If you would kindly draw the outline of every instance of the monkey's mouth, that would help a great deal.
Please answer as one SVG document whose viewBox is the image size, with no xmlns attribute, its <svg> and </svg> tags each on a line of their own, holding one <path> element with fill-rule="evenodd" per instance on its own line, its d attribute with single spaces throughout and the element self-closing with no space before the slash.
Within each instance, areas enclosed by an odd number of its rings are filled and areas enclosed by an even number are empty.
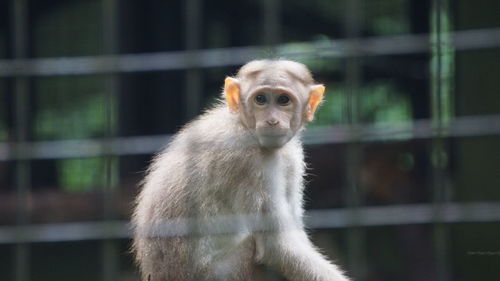
<svg viewBox="0 0 500 281">
<path fill-rule="evenodd" d="M 257 133 L 257 137 L 259 142 L 261 146 L 268 148 L 277 148 L 282 146 L 288 142 L 291 138 L 289 132 L 285 130 L 277 130 L 273 129 L 275 130 L 268 130 L 258 131 Z"/>
<path fill-rule="evenodd" d="M 259 133 L 260 138 L 261 137 L 270 138 L 279 138 L 286 137 L 288 135 L 287 132 L 261 132 L 263 133 Z"/>
<path fill-rule="evenodd" d="M 271 137 L 269 138 L 276 137 L 284 137 L 288 135 L 290 133 L 288 129 L 282 128 L 273 128 L 265 127 L 263 128 L 257 128 L 257 134 L 264 137 Z"/>
</svg>

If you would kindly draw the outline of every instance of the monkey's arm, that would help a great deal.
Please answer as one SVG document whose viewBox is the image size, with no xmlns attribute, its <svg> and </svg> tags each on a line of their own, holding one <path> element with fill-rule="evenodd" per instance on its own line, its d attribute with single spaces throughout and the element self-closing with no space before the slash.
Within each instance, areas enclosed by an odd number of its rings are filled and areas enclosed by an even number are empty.
<svg viewBox="0 0 500 281">
<path fill-rule="evenodd" d="M 303 229 L 290 229 L 261 233 L 257 235 L 256 243 L 261 252 L 260 262 L 277 269 L 290 281 L 346 281 L 348 280 L 337 266 L 328 261 L 324 256 L 320 254 L 310 241 Z"/>
<path fill-rule="evenodd" d="M 276 226 L 273 231 L 262 234 L 262 246 L 261 250 L 264 262 L 280 270 L 288 280 L 299 280 L 344 281 L 348 280 L 337 266 L 329 261 L 322 255 L 309 239 L 304 229 L 303 218 L 303 191 L 304 187 L 303 182 L 304 166 L 297 163 L 303 163 L 302 149 L 292 154 L 299 157 L 298 159 L 291 159 L 291 164 L 288 175 L 296 175 L 287 177 L 286 188 L 288 194 L 277 192 L 273 197 L 272 203 L 267 205 L 274 225 Z"/>
<path fill-rule="evenodd" d="M 309 239 L 304 229 L 302 221 L 302 201 L 300 188 L 302 188 L 302 184 L 301 180 L 289 182 L 291 187 L 295 189 L 292 198 L 286 200 L 284 196 L 276 196 L 273 201 L 273 204 L 268 205 L 271 222 L 274 226 L 272 230 L 265 232 L 258 233 L 256 238 L 257 252 L 257 259 L 261 262 L 277 269 L 289 280 L 306 281 L 346 281 L 348 280 L 337 266 L 330 262 L 317 250 Z"/>
</svg>

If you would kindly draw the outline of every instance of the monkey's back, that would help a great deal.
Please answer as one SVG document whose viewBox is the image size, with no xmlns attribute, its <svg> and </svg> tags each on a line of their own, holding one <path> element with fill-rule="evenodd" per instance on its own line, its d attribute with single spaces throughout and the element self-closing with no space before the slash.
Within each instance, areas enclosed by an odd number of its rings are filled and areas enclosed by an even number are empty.
<svg viewBox="0 0 500 281">
<path fill-rule="evenodd" d="M 231 258 L 240 269 L 232 280 L 254 280 L 253 271 L 255 250 L 251 232 L 234 234 L 222 229 L 220 234 L 191 233 L 181 226 L 197 218 L 206 222 L 223 217 L 254 214 L 260 213 L 265 194 L 262 189 L 262 173 L 254 166 L 261 161 L 260 149 L 254 142 L 253 138 L 244 130 L 236 117 L 228 113 L 226 108 L 219 106 L 203 115 L 183 128 L 173 139 L 164 151 L 156 156 L 148 171 L 138 198 L 132 221 L 135 231 L 135 237 L 133 246 L 144 280 L 162 281 L 183 280 L 207 280 L 218 277 L 210 269 L 219 256 L 227 254 L 235 247 L 241 247 L 237 257 Z"/>
</svg>

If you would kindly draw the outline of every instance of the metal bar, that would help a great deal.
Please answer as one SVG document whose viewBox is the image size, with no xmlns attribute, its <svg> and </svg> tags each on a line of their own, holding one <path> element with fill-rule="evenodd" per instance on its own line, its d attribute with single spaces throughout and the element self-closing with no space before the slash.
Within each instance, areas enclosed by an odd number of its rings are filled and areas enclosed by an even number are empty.
<svg viewBox="0 0 500 281">
<path fill-rule="evenodd" d="M 261 17 L 261 43 L 269 48 L 268 52 L 268 56 L 276 56 L 276 47 L 281 41 L 281 0 L 260 0 L 258 2 L 260 6 L 262 16 Z M 272 281 L 281 279 L 278 276 L 271 274 L 272 275 L 266 274 L 266 276 L 262 276 L 263 280 L 268 280 Z"/>
<path fill-rule="evenodd" d="M 359 180 L 360 176 L 361 154 L 362 144 L 358 139 L 357 135 L 360 119 L 360 86 L 362 83 L 362 66 L 360 57 L 355 55 L 346 57 L 346 67 L 345 71 L 346 75 L 345 82 L 347 85 L 346 101 L 347 99 L 346 109 L 348 125 L 350 130 L 355 133 L 353 141 L 348 143 L 347 148 L 347 157 L 346 164 L 347 178 L 343 193 L 344 200 L 346 204 L 350 209 L 349 216 L 353 224 L 360 219 L 359 207 L 362 206 L 363 197 Z M 348 245 L 347 250 L 347 261 L 348 267 L 357 269 L 353 273 L 353 278 L 361 280 L 366 278 L 367 271 L 366 248 L 366 230 L 358 226 L 354 225 L 347 229 L 346 235 Z M 360 0 L 344 0 L 345 10 L 344 27 L 347 37 L 352 43 L 351 50 L 359 50 L 362 48 L 359 41 L 363 17 Z"/>
<path fill-rule="evenodd" d="M 445 203 L 439 206 L 440 212 L 435 212 L 436 207 L 433 203 L 362 207 L 358 208 L 358 219 L 353 222 L 350 208 L 309 210 L 305 216 L 306 227 L 310 229 L 333 229 L 357 226 L 362 227 L 393 226 L 423 224 L 430 224 L 438 222 L 447 223 L 495 223 L 500 221 L 500 202 L 470 202 L 468 203 Z M 110 239 L 128 239 L 132 237 L 131 227 L 128 221 L 115 221 L 79 222 L 47 224 L 38 224 L 18 226 L 0 226 L 0 244 L 47 242 L 59 242 Z M 216 219 L 217 225 L 204 234 L 212 234 L 229 233 L 238 230 L 235 223 L 227 223 L 236 220 L 247 219 L 256 220 L 256 230 L 261 230 L 265 226 L 265 218 L 257 216 L 239 217 L 229 216 Z M 185 225 L 190 219 L 178 220 L 163 221 L 164 229 L 162 236 L 193 235 Z M 260 219 L 264 224 L 258 225 Z M 213 220 L 209 221 L 208 225 L 212 224 Z"/>
<path fill-rule="evenodd" d="M 430 93 L 431 118 L 435 127 L 438 128 L 440 133 L 434 135 L 430 146 L 431 148 L 429 152 L 431 163 L 431 181 L 432 201 L 435 206 L 434 211 L 435 216 L 439 216 L 442 211 L 440 206 L 450 200 L 448 191 L 450 179 L 448 172 L 447 158 L 449 154 L 449 145 L 441 128 L 446 128 L 451 121 L 453 109 L 453 104 L 451 100 L 451 92 L 453 61 L 453 50 L 450 33 L 451 31 L 449 18 L 450 14 L 449 8 L 447 0 L 433 0 L 430 12 L 431 40 L 431 57 L 430 70 L 431 74 Z M 450 280 L 449 246 L 448 241 L 449 234 L 448 227 L 441 222 L 437 221 L 433 226 L 433 245 L 435 253 L 436 274 L 437 280 L 446 281 Z"/>
<path fill-rule="evenodd" d="M 15 77 L 14 81 L 15 107 L 15 115 L 14 119 L 15 137 L 17 142 L 24 142 L 28 141 L 30 132 L 29 107 L 29 85 L 30 81 L 25 77 Z M 25 59 L 28 55 L 28 4 L 26 0 L 11 1 L 12 13 L 12 22 L 13 50 L 14 58 L 19 59 Z M 29 197 L 29 191 L 31 183 L 31 163 L 26 159 L 18 159 L 15 166 L 16 171 L 14 180 L 16 185 L 17 201 L 16 208 L 17 224 L 21 227 L 29 222 L 29 214 L 27 209 Z M 30 248 L 28 244 L 19 241 L 15 248 L 14 276 L 14 280 L 19 281 L 26 281 L 30 280 Z"/>
<path fill-rule="evenodd" d="M 264 45 L 273 46 L 278 44 L 281 40 L 281 0 L 261 0 L 260 3 L 263 15 L 261 19 L 262 19 L 262 42 Z"/>
<path fill-rule="evenodd" d="M 201 48 L 201 34 L 202 28 L 201 24 L 202 12 L 202 0 L 185 0 L 185 29 L 186 39 L 185 44 L 186 50 L 191 52 L 196 51 Z M 189 120 L 195 117 L 199 112 L 201 104 L 201 97 L 203 78 L 201 69 L 197 67 L 191 67 L 187 69 L 185 79 L 185 94 L 184 96 L 185 120 Z M 198 56 L 193 56 L 193 61 L 188 64 L 195 65 L 199 64 L 196 60 Z"/>
<path fill-rule="evenodd" d="M 475 116 L 455 117 L 446 128 L 438 128 L 434 127 L 431 120 L 418 120 L 411 123 L 405 123 L 389 125 L 365 125 L 361 124 L 355 129 L 345 125 L 314 127 L 306 130 L 302 138 L 305 145 L 341 144 L 356 141 L 365 142 L 388 141 L 404 141 L 418 139 L 427 139 L 432 138 L 438 134 L 449 138 L 466 137 L 500 136 L 500 115 L 487 115 L 483 116 Z M 156 153 L 168 144 L 172 135 L 155 135 L 153 136 L 119 137 L 108 139 L 91 139 L 6 143 L 0 143 L 0 161 L 23 159 L 57 159 L 91 157 L 104 156 L 107 152 L 117 156 L 149 154 Z"/>
<path fill-rule="evenodd" d="M 201 32 L 202 28 L 201 24 L 202 12 L 202 0 L 186 0 L 184 3 L 184 7 L 185 41 L 185 47 L 187 51 L 197 51 L 201 46 Z M 196 67 L 191 67 L 186 69 L 184 82 L 185 88 L 184 101 L 184 120 L 192 120 L 199 112 L 201 104 L 201 92 L 203 80 L 201 69 Z M 189 265 L 187 270 L 194 271 L 194 267 L 196 256 L 192 254 L 188 257 Z M 189 63 L 194 65 L 199 64 L 195 61 Z M 196 60 L 199 58 L 193 55 L 192 59 Z"/>
<path fill-rule="evenodd" d="M 83 75 L 120 72 L 133 72 L 179 70 L 191 68 L 204 68 L 239 65 L 256 58 L 268 57 L 269 51 L 268 47 L 249 46 L 245 47 L 221 48 L 190 51 L 182 51 L 134 54 L 73 57 L 63 57 L 30 59 L 0 60 L 0 77 L 28 76 Z M 276 47 L 276 56 L 297 59 L 308 57 L 338 58 L 356 56 L 375 56 L 426 53 L 430 51 L 429 35 L 410 35 L 387 36 L 332 40 L 328 41 L 295 43 L 283 44 Z M 457 31 L 451 34 L 453 45 L 456 51 L 500 47 L 500 28 Z"/>
<path fill-rule="evenodd" d="M 115 190 L 118 186 L 119 173 L 118 160 L 111 147 L 107 146 L 104 150 L 105 162 L 105 188 L 103 192 L 103 220 L 112 220 L 115 216 Z M 103 0 L 101 13 L 103 30 L 102 31 L 104 51 L 105 54 L 115 55 L 118 51 L 118 13 L 119 5 L 117 0 Z M 106 107 L 105 111 L 106 127 L 106 136 L 108 143 L 116 136 L 118 127 L 117 120 L 118 116 L 117 107 L 119 87 L 118 82 L 119 77 L 117 73 L 111 73 L 105 77 L 104 86 L 106 98 Z M 119 252 L 116 240 L 103 238 L 102 242 L 101 255 L 102 263 L 101 280 L 106 281 L 113 281 L 118 280 L 118 266 Z"/>
</svg>

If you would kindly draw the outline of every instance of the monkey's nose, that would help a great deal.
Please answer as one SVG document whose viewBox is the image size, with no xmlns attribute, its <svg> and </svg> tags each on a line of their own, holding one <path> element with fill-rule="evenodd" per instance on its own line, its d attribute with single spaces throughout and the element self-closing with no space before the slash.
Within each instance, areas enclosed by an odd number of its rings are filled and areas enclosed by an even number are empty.
<svg viewBox="0 0 500 281">
<path fill-rule="evenodd" d="M 278 124 L 279 122 L 279 121 L 275 119 L 270 119 L 272 120 L 267 120 L 267 123 L 272 126 L 274 126 Z"/>
</svg>

